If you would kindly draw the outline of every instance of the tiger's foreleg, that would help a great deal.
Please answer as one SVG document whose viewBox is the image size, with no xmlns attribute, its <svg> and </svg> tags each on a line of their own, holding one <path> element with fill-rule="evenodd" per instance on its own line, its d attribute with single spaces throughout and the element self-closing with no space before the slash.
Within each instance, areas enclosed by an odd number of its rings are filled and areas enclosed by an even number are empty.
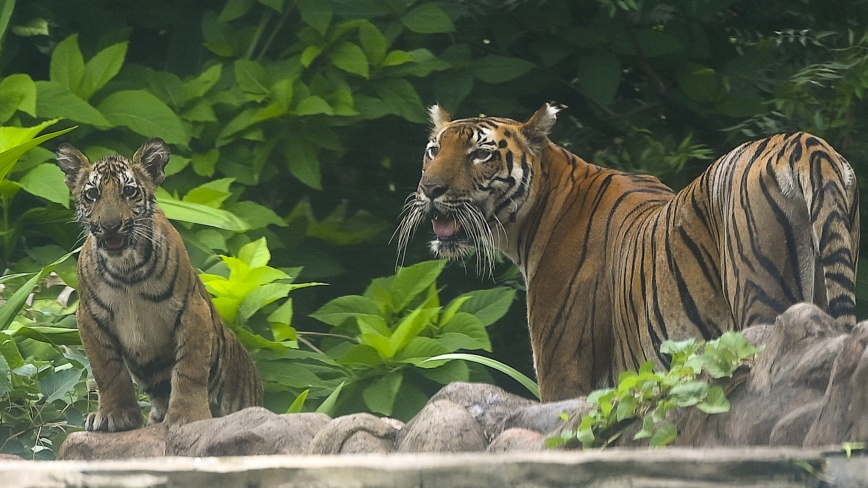
<svg viewBox="0 0 868 488">
<path fill-rule="evenodd" d="M 77 313 L 78 326 L 83 345 L 88 352 L 93 375 L 99 391 L 99 400 L 98 411 L 89 413 L 85 421 L 85 430 L 90 431 L 122 431 L 135 429 L 143 425 L 143 417 L 130 374 L 120 353 L 121 349 L 117 340 L 99 326 L 96 320 L 89 312 L 86 307 L 80 306 Z"/>
<path fill-rule="evenodd" d="M 183 424 L 212 417 L 209 406 L 208 387 L 213 340 L 213 327 L 210 321 L 210 310 L 207 302 L 192 292 L 179 320 L 178 328 L 175 332 L 177 342 L 175 345 L 176 361 L 171 378 L 171 392 L 165 421 L 169 424 Z"/>
</svg>

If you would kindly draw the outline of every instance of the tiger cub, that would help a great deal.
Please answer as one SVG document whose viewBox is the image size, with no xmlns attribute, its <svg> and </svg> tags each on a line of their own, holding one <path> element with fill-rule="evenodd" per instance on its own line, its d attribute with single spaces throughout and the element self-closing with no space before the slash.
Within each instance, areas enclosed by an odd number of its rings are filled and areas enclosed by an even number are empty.
<svg viewBox="0 0 868 488">
<path fill-rule="evenodd" d="M 83 226 L 87 237 L 77 262 L 80 300 L 77 316 L 79 330 L 99 391 L 99 410 L 88 415 L 84 427 L 90 431 L 120 431 L 138 428 L 144 421 L 131 378 L 135 378 L 151 400 L 149 423 L 183 424 L 262 404 L 263 391 L 259 373 L 241 342 L 224 324 L 204 286 L 192 266 L 181 237 L 156 204 L 154 193 L 163 180 L 171 152 L 164 141 L 156 137 L 145 142 L 131 160 L 116 154 L 91 164 L 84 154 L 69 144 L 60 145 L 56 157 L 75 200 L 78 220 Z"/>
</svg>

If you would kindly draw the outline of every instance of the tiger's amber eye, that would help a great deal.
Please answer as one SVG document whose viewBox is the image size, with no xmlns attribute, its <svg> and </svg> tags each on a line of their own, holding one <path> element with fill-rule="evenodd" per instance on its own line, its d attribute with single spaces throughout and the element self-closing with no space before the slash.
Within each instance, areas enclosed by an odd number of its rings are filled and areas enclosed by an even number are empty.
<svg viewBox="0 0 868 488">
<path fill-rule="evenodd" d="M 99 194 L 99 191 L 94 187 L 90 187 L 92 188 L 88 188 L 84 193 L 84 196 L 86 200 L 90 201 L 94 201 L 98 198 Z"/>
<path fill-rule="evenodd" d="M 437 155 L 439 152 L 439 146 L 434 144 L 430 144 L 427 149 L 426 154 L 429 159 L 434 159 Z"/>
<path fill-rule="evenodd" d="M 488 149 L 475 149 L 470 155 L 471 159 L 475 162 L 484 162 L 490 159 L 492 155 L 492 151 Z"/>
<path fill-rule="evenodd" d="M 126 198 L 131 198 L 135 197 L 138 193 L 138 191 L 137 187 L 133 186 L 125 186 L 123 190 L 123 196 Z"/>
</svg>

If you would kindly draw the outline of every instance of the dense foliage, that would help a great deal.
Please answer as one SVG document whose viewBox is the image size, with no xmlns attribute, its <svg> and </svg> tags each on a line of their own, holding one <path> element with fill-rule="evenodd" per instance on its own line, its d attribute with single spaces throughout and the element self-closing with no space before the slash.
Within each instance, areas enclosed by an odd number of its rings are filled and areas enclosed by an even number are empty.
<svg viewBox="0 0 868 488">
<path fill-rule="evenodd" d="M 427 282 L 414 298 L 398 297 L 383 278 L 395 272 L 396 256 L 389 238 L 407 194 L 415 187 L 427 134 L 425 106 L 438 101 L 457 117 L 488 114 L 525 118 L 548 99 L 567 104 L 552 138 L 586 159 L 609 166 L 655 174 L 676 188 L 684 185 L 713 159 L 746 140 L 788 130 L 808 130 L 829 140 L 854 166 L 864 189 L 868 166 L 864 94 L 868 83 L 868 2 L 854 1 L 829 6 L 820 1 L 643 0 L 226 0 L 218 1 L 0 0 L 0 261 L 5 315 L 17 295 L 21 312 L 0 323 L 0 450 L 50 458 L 66 429 L 80 425 L 81 414 L 92 407 L 83 371 L 88 367 L 74 335 L 75 279 L 73 258 L 57 263 L 42 281 L 33 278 L 80 243 L 62 174 L 51 159 L 58 141 L 72 142 L 93 159 L 115 152 L 131 154 L 146 137 L 162 136 L 174 152 L 159 202 L 174 221 L 232 326 L 255 352 L 268 382 L 269 407 L 284 410 L 306 390 L 308 410 L 327 399 L 334 412 L 366 410 L 405 416 L 443 379 L 486 376 L 473 362 L 423 363 L 406 351 L 424 344 L 431 355 L 463 349 L 488 350 L 497 358 L 532 373 L 520 281 L 510 266 L 501 264 L 492 280 L 452 264 L 440 273 L 442 264 L 425 264 Z M 18 158 L 21 147 L 39 134 L 74 128 Z M 430 259 L 421 234 L 401 262 L 409 265 Z M 497 318 L 471 305 L 487 298 L 497 303 Z M 495 376 L 503 385 L 520 391 L 514 382 Z"/>
</svg>

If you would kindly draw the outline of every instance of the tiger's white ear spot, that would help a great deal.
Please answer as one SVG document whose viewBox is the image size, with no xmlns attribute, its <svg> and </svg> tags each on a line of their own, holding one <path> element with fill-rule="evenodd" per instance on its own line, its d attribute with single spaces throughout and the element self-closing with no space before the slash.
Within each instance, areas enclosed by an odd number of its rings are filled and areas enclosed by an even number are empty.
<svg viewBox="0 0 868 488">
<path fill-rule="evenodd" d="M 168 164 L 170 157 L 170 151 L 166 143 L 161 138 L 153 138 L 146 141 L 136 152 L 133 157 L 133 163 L 142 166 L 150 177 L 155 187 L 159 186 L 165 178 L 164 168 Z"/>
<path fill-rule="evenodd" d="M 67 143 L 60 145 L 56 153 L 56 159 L 59 166 L 65 174 L 65 182 L 70 190 L 74 190 L 81 170 L 83 167 L 91 165 L 88 159 L 83 153 L 73 146 Z"/>
<path fill-rule="evenodd" d="M 431 122 L 433 126 L 433 131 L 437 132 L 445 125 L 452 121 L 451 115 L 439 104 L 432 105 L 429 109 L 429 115 Z"/>
<path fill-rule="evenodd" d="M 548 102 L 538 110 L 523 124 L 521 129 L 533 150 L 540 149 L 545 142 L 550 131 L 556 122 L 558 112 L 564 108 L 564 105 L 554 102 Z"/>
</svg>

